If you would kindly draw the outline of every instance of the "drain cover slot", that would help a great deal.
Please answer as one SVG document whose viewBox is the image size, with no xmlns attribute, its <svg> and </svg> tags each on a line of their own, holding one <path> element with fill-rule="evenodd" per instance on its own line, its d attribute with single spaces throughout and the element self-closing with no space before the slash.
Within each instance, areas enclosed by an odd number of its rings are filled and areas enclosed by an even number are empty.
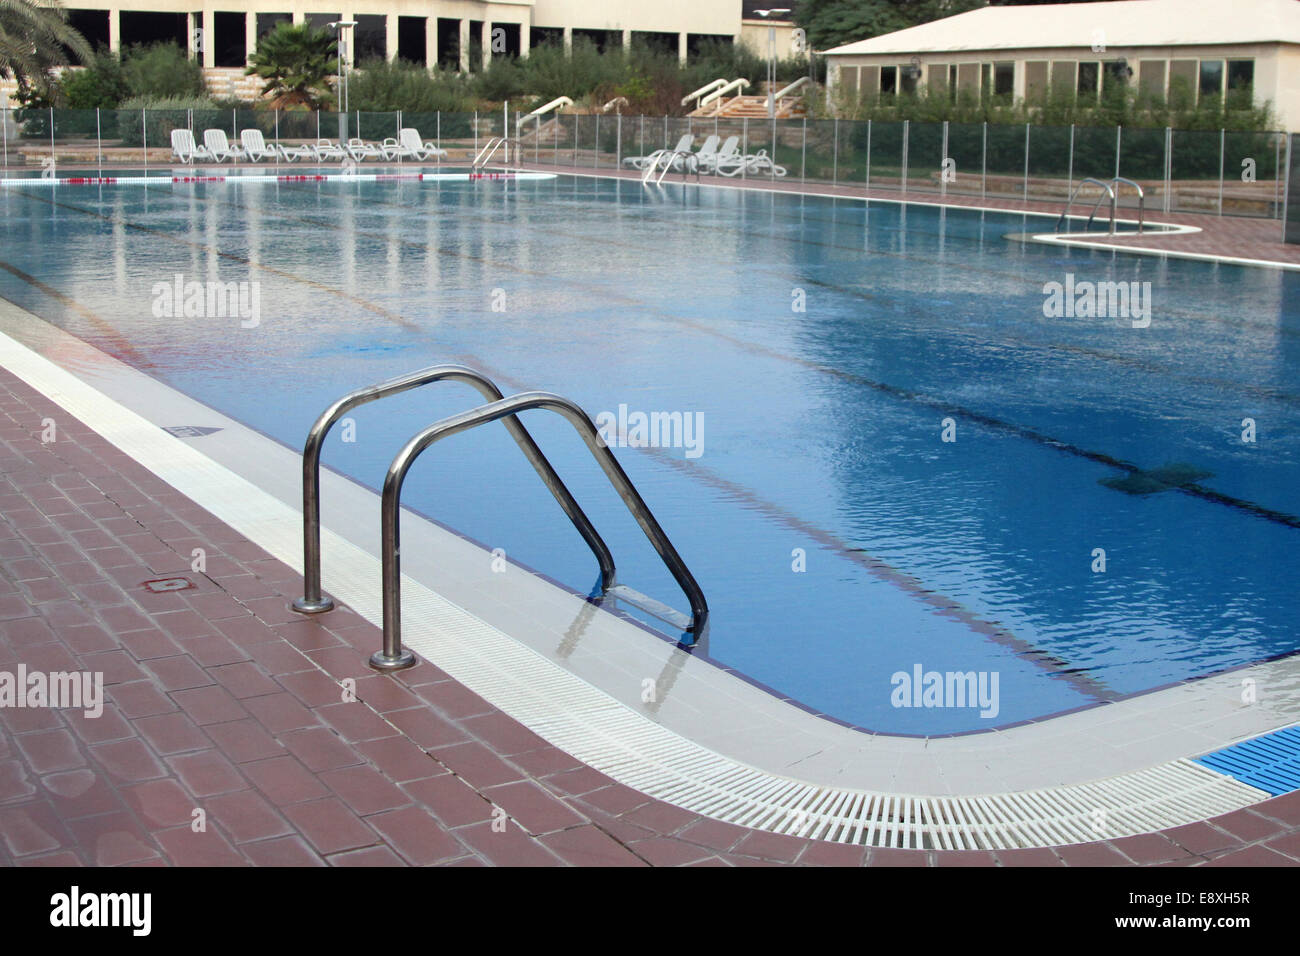
<svg viewBox="0 0 1300 956">
<path fill-rule="evenodd" d="M 156 579 L 143 582 L 143 586 L 152 593 L 162 593 L 196 588 L 195 584 L 186 577 L 171 577 L 169 578 Z"/>
</svg>

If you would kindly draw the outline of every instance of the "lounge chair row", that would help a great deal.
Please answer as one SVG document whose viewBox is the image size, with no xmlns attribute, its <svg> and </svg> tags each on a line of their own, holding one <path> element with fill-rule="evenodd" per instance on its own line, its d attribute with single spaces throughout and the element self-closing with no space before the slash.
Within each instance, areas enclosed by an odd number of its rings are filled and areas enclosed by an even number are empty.
<svg viewBox="0 0 1300 956">
<path fill-rule="evenodd" d="M 208 129 L 203 132 L 203 145 L 198 145 L 192 131 L 183 128 L 171 131 L 172 152 L 176 159 L 183 163 L 240 161 L 259 162 L 269 160 L 291 163 L 301 160 L 319 163 L 351 158 L 358 163 L 366 159 L 431 161 L 443 159 L 449 154 L 431 142 L 422 142 L 417 129 L 404 127 L 396 139 L 388 138 L 377 144 L 353 138 L 343 145 L 322 138 L 314 144 L 290 146 L 279 143 L 268 146 L 260 129 L 246 129 L 241 132 L 239 144 L 231 144 L 223 129 Z"/>
<path fill-rule="evenodd" d="M 675 155 L 671 161 L 673 171 L 689 171 L 733 177 L 741 174 L 785 176 L 788 171 L 783 167 L 775 164 L 763 149 L 751 154 L 742 154 L 739 148 L 740 136 L 729 136 L 719 148 L 720 135 L 709 135 L 697 152 L 690 151 L 695 137 L 689 133 L 683 135 L 674 148 L 675 152 L 688 155 Z M 647 156 L 624 158 L 623 163 L 633 169 L 644 170 L 655 154 Z"/>
</svg>

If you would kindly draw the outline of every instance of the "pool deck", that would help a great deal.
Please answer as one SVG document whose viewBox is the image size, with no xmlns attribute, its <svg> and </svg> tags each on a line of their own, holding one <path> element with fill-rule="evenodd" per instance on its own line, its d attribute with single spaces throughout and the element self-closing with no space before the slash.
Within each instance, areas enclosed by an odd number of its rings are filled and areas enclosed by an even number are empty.
<svg viewBox="0 0 1300 956">
<path fill-rule="evenodd" d="M 1295 865 L 1300 862 L 1300 791 L 1219 817 L 1159 833 L 1044 849 L 950 851 L 867 848 L 753 830 L 702 817 L 622 786 L 549 744 L 428 663 L 390 676 L 371 672 L 364 659 L 380 642 L 378 629 L 344 607 L 322 619 L 300 617 L 286 608 L 301 584 L 297 575 L 9 372 L 0 373 L 0 667 L 102 672 L 108 701 L 99 720 L 69 710 L 0 708 L 0 863 L 9 865 L 986 865 Z M 151 594 L 142 582 L 178 575 L 194 588 Z M 206 548 L 206 571 L 192 570 L 192 548 Z M 57 422 L 57 442 L 42 442 L 46 418 Z M 207 813 L 204 833 L 190 828 L 197 808 Z M 355 700 L 346 700 L 341 681 L 355 679 Z"/>
</svg>

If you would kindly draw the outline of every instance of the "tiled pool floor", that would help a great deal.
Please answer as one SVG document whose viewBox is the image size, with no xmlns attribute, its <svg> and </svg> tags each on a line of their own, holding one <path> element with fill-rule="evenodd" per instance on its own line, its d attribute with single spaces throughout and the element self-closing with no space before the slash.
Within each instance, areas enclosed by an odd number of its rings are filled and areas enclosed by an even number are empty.
<svg viewBox="0 0 1300 956">
<path fill-rule="evenodd" d="M 299 577 L 9 373 L 0 368 L 0 669 L 81 670 L 104 673 L 107 702 L 100 719 L 54 709 L 0 709 L 0 862 L 9 865 L 491 865 L 862 865 L 1155 865 L 1294 865 L 1300 861 L 1300 792 L 1211 820 L 1155 834 L 1050 849 L 954 852 L 851 847 L 752 830 L 708 819 L 644 796 L 557 750 L 428 663 L 390 677 L 373 674 L 363 662 L 379 641 L 377 628 L 343 608 L 322 619 L 305 619 L 287 610 Z M 150 594 L 143 581 L 184 576 L 194 588 Z M 191 569 L 195 547 L 206 549 L 206 572 Z M 56 421 L 57 442 L 42 442 L 46 418 Z M 356 701 L 343 700 L 345 679 L 356 680 Z M 200 808 L 207 815 L 204 833 L 190 826 Z"/>
</svg>

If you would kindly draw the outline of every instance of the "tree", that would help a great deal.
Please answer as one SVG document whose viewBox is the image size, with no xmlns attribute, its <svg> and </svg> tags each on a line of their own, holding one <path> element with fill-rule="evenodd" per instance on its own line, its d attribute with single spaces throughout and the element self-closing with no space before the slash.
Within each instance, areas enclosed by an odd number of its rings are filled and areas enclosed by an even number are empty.
<svg viewBox="0 0 1300 956">
<path fill-rule="evenodd" d="M 338 70 L 337 41 L 326 31 L 314 29 L 310 24 L 296 26 L 282 21 L 276 28 L 261 39 L 245 73 L 264 78 L 263 95 L 273 95 L 269 105 L 276 110 L 301 106 L 312 109 L 334 101 L 327 80 Z"/>
<path fill-rule="evenodd" d="M 51 71 L 53 67 L 68 64 L 68 51 L 81 63 L 92 57 L 92 51 L 83 36 L 68 24 L 68 12 L 55 0 L 0 0 L 0 75 L 16 80 L 21 91 L 39 90 L 48 92 L 51 88 Z"/>
<path fill-rule="evenodd" d="M 985 0 L 804 0 L 795 6 L 795 21 L 805 29 L 814 49 L 821 50 L 861 40 L 961 13 L 987 5 Z"/>
</svg>

